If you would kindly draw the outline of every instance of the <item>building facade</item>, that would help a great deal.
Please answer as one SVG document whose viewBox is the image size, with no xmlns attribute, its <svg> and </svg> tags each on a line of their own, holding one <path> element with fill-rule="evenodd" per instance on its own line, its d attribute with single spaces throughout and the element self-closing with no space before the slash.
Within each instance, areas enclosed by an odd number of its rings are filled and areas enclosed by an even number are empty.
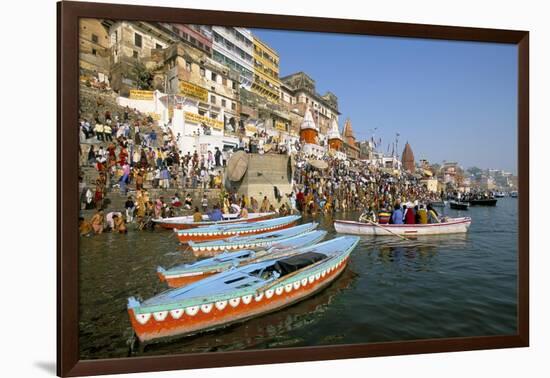
<svg viewBox="0 0 550 378">
<path fill-rule="evenodd" d="M 234 70 L 240 74 L 240 85 L 247 90 L 251 90 L 254 79 L 254 42 L 252 34 L 249 29 L 237 27 L 228 27 L 212 26 L 213 46 L 213 54 L 212 56 L 214 60 L 227 66 Z"/>
<path fill-rule="evenodd" d="M 157 76 L 158 79 L 152 88 L 138 88 L 137 68 L 148 70 L 154 75 L 156 70 L 161 69 L 162 63 L 162 50 L 177 42 L 177 38 L 173 34 L 151 23 L 141 22 L 118 21 L 106 20 L 102 23 L 108 28 L 109 32 L 111 48 L 111 88 L 126 96 L 131 88 L 144 89 L 156 89 L 163 90 L 165 85 L 164 80 L 161 76 Z"/>
<path fill-rule="evenodd" d="M 252 85 L 252 91 L 272 102 L 278 103 L 280 98 L 280 89 L 281 83 L 279 79 L 279 57 L 277 52 L 261 40 L 254 36 L 253 39 L 254 79 Z"/>
<path fill-rule="evenodd" d="M 88 77 L 91 75 L 97 75 L 106 78 L 109 76 L 110 68 L 110 57 L 111 53 L 109 33 L 107 29 L 100 20 L 82 18 L 79 22 L 79 65 L 81 76 Z"/>
<path fill-rule="evenodd" d="M 225 66 L 215 61 L 199 50 L 178 42 L 165 50 L 165 63 L 167 86 L 167 92 L 173 101 L 172 107 L 184 110 L 184 127 L 180 128 L 183 135 L 192 135 L 196 133 L 209 132 L 213 134 L 222 134 L 227 131 L 234 131 L 238 124 L 240 106 L 238 93 L 239 75 Z M 182 120 L 172 119 L 172 125 L 179 125 Z"/>
<path fill-rule="evenodd" d="M 319 129 L 320 139 L 324 140 L 335 119 L 338 124 L 338 99 L 333 93 L 329 92 L 323 95 L 317 93 L 315 87 L 315 81 L 304 72 L 299 72 L 281 78 L 281 102 L 289 111 L 303 116 L 308 106 Z"/>
</svg>

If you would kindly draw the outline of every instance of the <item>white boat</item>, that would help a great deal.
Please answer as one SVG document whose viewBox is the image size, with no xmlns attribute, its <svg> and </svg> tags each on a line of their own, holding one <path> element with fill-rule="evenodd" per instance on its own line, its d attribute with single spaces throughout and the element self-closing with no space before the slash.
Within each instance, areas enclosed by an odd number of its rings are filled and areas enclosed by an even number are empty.
<svg viewBox="0 0 550 378">
<path fill-rule="evenodd" d="M 355 221 L 337 220 L 334 223 L 335 230 L 340 233 L 362 235 L 388 236 L 392 236 L 396 234 L 406 236 L 447 234 L 466 233 L 471 223 L 471 218 L 467 217 L 462 217 L 458 218 L 448 218 L 445 222 L 430 224 L 391 224 L 377 225 Z"/>
<path fill-rule="evenodd" d="M 167 229 L 187 229 L 208 226 L 216 224 L 226 224 L 250 222 L 254 222 L 266 220 L 273 218 L 276 214 L 273 212 L 267 212 L 263 213 L 249 213 L 247 218 L 242 218 L 237 214 L 231 214 L 227 213 L 222 215 L 222 221 L 212 221 L 207 214 L 202 215 L 203 222 L 194 222 L 193 216 L 186 216 L 165 218 L 153 219 L 153 222 L 157 223 L 160 226 Z"/>
</svg>

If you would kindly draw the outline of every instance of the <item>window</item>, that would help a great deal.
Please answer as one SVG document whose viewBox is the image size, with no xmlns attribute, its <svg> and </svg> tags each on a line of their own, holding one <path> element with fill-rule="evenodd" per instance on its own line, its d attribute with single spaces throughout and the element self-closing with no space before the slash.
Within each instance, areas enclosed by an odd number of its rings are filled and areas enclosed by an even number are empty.
<svg viewBox="0 0 550 378">
<path fill-rule="evenodd" d="M 198 44 L 197 43 L 197 40 L 193 37 L 191 35 L 190 40 L 190 42 L 194 45 Z"/>
<path fill-rule="evenodd" d="M 222 77 L 222 84 L 225 86 L 227 86 L 227 79 L 226 77 Z"/>
<path fill-rule="evenodd" d="M 191 71 L 192 70 L 191 67 L 191 63 L 186 61 L 185 63 L 185 67 L 187 71 Z"/>
<path fill-rule="evenodd" d="M 211 80 L 216 82 L 217 80 L 217 74 L 213 72 L 211 74 Z"/>
<path fill-rule="evenodd" d="M 210 112 L 210 118 L 213 119 L 217 119 L 218 115 L 218 114 Z"/>
<path fill-rule="evenodd" d="M 91 37 L 93 43 L 98 43 L 98 36 L 94 34 L 92 34 Z"/>
<path fill-rule="evenodd" d="M 93 48 L 92 51 L 92 53 L 94 56 L 97 55 L 97 50 Z"/>
<path fill-rule="evenodd" d="M 163 46 L 157 43 L 156 42 L 155 48 L 158 49 L 162 49 L 163 47 Z"/>
<path fill-rule="evenodd" d="M 236 104 L 235 103 L 231 103 L 231 108 L 232 110 L 236 110 Z"/>
<path fill-rule="evenodd" d="M 211 95 L 210 98 L 210 102 L 214 104 L 216 103 L 216 97 L 213 95 Z"/>
<path fill-rule="evenodd" d="M 205 116 L 206 112 L 206 111 L 199 109 L 198 111 L 199 115 L 204 116 Z"/>
<path fill-rule="evenodd" d="M 225 108 L 226 106 L 226 101 L 227 100 L 223 99 L 221 101 L 221 106 Z"/>
<path fill-rule="evenodd" d="M 200 74 L 203 78 L 205 75 L 205 69 L 202 67 L 200 67 Z"/>
<path fill-rule="evenodd" d="M 138 52 L 134 50 L 133 53 L 133 58 L 136 58 L 137 60 L 138 56 Z"/>
<path fill-rule="evenodd" d="M 198 42 L 198 46 L 200 49 L 204 49 L 204 46 L 202 42 Z"/>
<path fill-rule="evenodd" d="M 236 82 L 234 80 L 232 83 L 232 89 L 236 90 L 237 88 Z"/>
<path fill-rule="evenodd" d="M 140 47 L 142 47 L 142 36 L 140 34 L 136 33 L 135 33 L 134 37 L 134 42 L 135 46 Z"/>
</svg>

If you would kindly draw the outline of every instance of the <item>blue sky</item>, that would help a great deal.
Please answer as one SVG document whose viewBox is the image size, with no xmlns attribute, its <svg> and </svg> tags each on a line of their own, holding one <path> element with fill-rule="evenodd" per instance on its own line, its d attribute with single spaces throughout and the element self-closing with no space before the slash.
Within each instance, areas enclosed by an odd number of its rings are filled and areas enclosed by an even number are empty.
<svg viewBox="0 0 550 378">
<path fill-rule="evenodd" d="M 517 53 L 515 45 L 347 35 L 256 29 L 252 32 L 279 52 L 280 58 L 280 77 L 303 70 L 315 80 L 317 92 L 323 94 L 329 90 L 338 96 L 340 114 L 340 129 L 349 117 L 358 140 L 368 139 L 376 127 L 375 139 L 383 138 L 381 150 L 386 151 L 399 132 L 399 154 L 407 141 L 411 144 L 417 160 L 423 158 L 432 162 L 457 161 L 464 167 L 494 168 L 517 172 Z"/>
</svg>

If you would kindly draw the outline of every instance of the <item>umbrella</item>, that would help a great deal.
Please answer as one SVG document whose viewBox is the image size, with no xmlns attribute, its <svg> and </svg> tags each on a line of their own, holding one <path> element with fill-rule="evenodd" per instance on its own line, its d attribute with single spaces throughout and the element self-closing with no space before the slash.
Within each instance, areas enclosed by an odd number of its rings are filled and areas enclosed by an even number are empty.
<svg viewBox="0 0 550 378">
<path fill-rule="evenodd" d="M 241 180 L 247 170 L 249 157 L 244 151 L 238 151 L 232 155 L 227 164 L 227 176 L 230 181 L 236 182 Z"/>
<path fill-rule="evenodd" d="M 325 161 L 321 160 L 310 160 L 309 163 L 312 166 L 320 170 L 326 169 L 328 168 L 328 164 Z"/>
</svg>

